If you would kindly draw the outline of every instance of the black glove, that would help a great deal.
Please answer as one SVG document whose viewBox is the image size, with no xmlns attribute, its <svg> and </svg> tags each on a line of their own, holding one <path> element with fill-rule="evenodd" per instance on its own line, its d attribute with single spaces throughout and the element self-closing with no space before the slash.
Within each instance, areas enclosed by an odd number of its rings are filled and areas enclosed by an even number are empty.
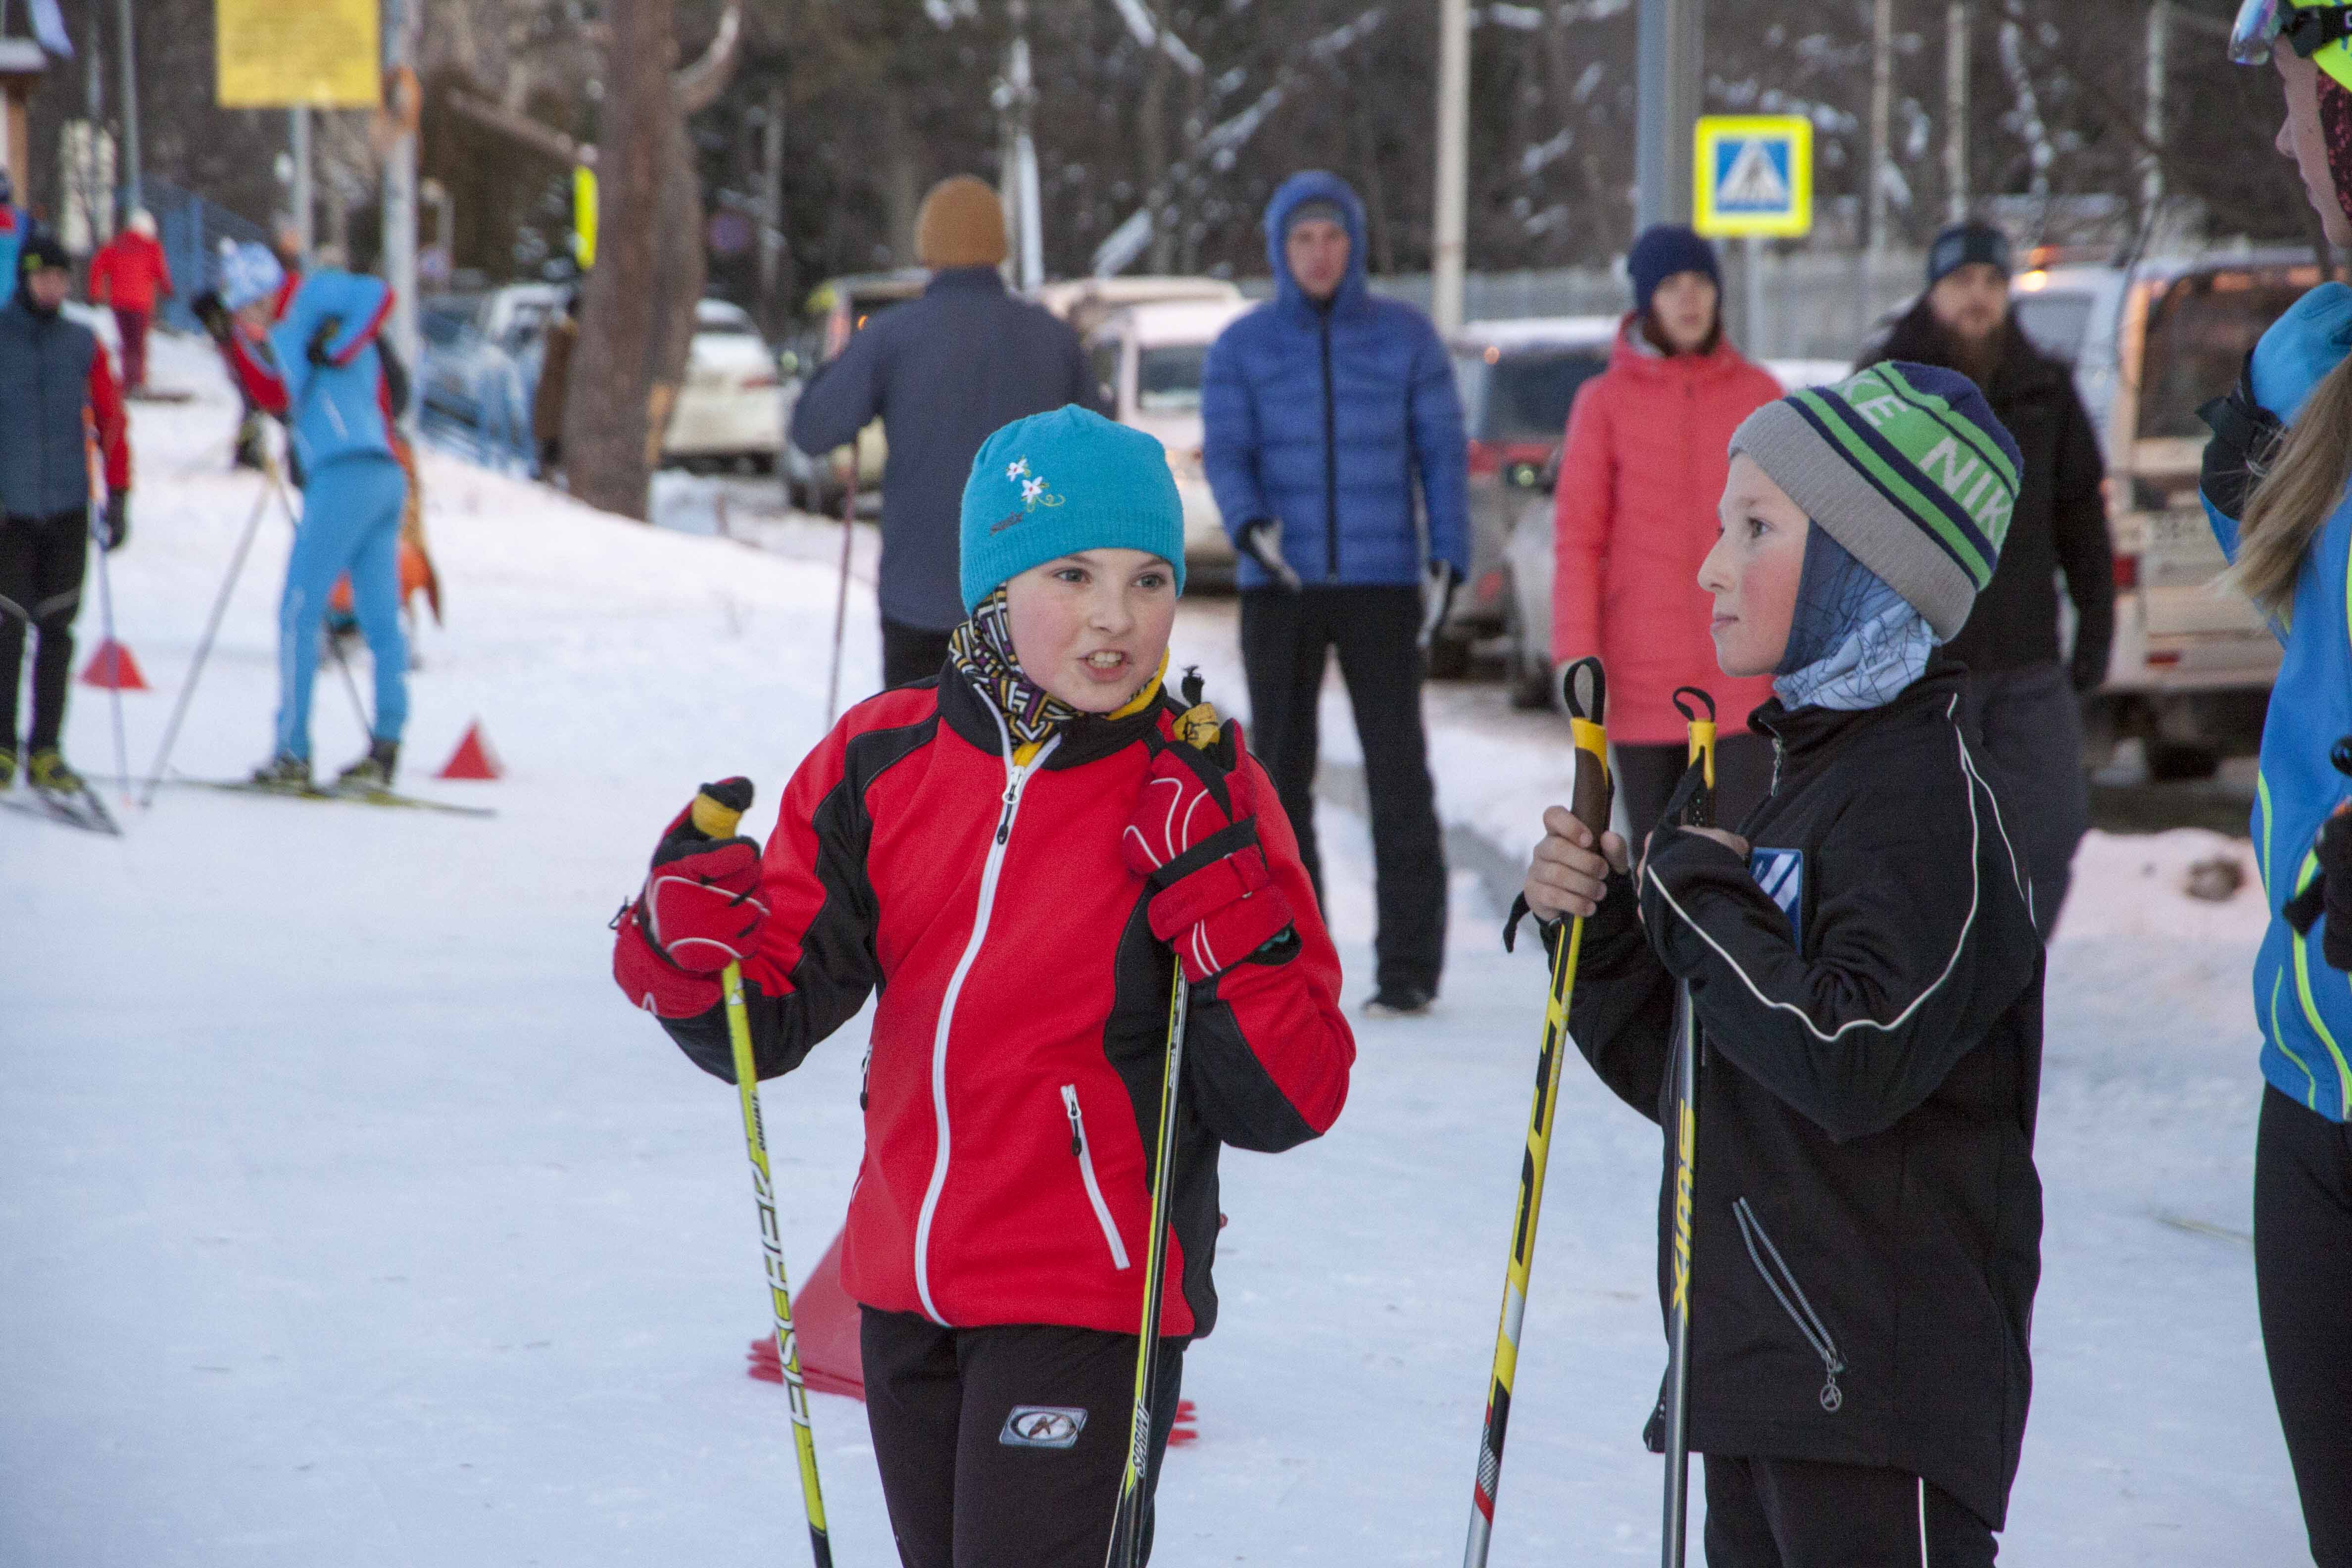
<svg viewBox="0 0 2352 1568">
<path fill-rule="evenodd" d="M 1444 625 L 1453 599 L 1459 587 L 1460 576 L 1449 562 L 1431 562 L 1426 569 L 1423 613 L 1417 641 L 1420 647 L 1425 651 L 1430 647 L 1439 628 Z"/>
<path fill-rule="evenodd" d="M 2268 463 L 2284 434 L 2284 426 L 2278 416 L 2257 401 L 2252 391 L 2252 355 L 2250 350 L 2239 381 L 2230 394 L 2202 405 L 2197 413 L 2214 433 L 2203 451 L 2200 489 L 2219 512 L 2234 521 L 2241 518 L 2257 471 Z"/>
<path fill-rule="evenodd" d="M 103 549 L 110 553 L 120 547 L 127 540 L 129 530 L 128 504 L 130 493 L 126 490 L 115 490 L 110 494 L 104 512 L 100 542 Z"/>
<path fill-rule="evenodd" d="M 334 363 L 328 346 L 342 330 L 342 320 L 337 316 L 328 316 L 321 321 L 311 335 L 306 347 L 306 356 L 311 366 L 329 367 Z"/>
<path fill-rule="evenodd" d="M 226 345 L 232 330 L 232 317 L 216 289 L 207 289 L 191 301 L 191 310 L 204 330 L 217 344 Z"/>
<path fill-rule="evenodd" d="M 2323 955 L 2327 965 L 2339 971 L 2352 972 L 2352 803 L 2340 806 L 2324 822 L 2315 847 L 2326 885 L 2325 908 L 2326 924 Z"/>
<path fill-rule="evenodd" d="M 1280 522 L 1271 518 L 1255 518 L 1245 522 L 1239 531 L 1238 541 L 1240 549 L 1269 574 L 1285 591 L 1294 593 L 1301 591 L 1302 580 L 1283 556 L 1279 543 Z"/>
</svg>

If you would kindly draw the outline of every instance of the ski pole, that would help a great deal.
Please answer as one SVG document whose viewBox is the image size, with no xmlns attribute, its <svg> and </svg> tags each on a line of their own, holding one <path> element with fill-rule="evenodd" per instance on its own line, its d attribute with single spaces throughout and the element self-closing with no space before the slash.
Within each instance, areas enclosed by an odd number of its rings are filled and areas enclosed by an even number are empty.
<svg viewBox="0 0 2352 1568">
<path fill-rule="evenodd" d="M 103 520 L 93 519 L 92 536 L 100 544 L 98 562 L 102 627 L 110 663 L 109 684 L 119 785 L 124 804 L 130 804 L 130 783 L 121 689 L 122 652 L 116 640 L 110 595 L 110 551 L 102 539 L 98 539 L 97 531 Z"/>
<path fill-rule="evenodd" d="M 1684 1568 L 1687 1529 L 1689 1371 L 1693 1227 L 1701 1046 L 1689 983 L 1678 982 L 1673 1096 L 1670 1115 L 1675 1157 L 1671 1289 L 1669 1302 L 1670 1355 L 1665 1398 L 1664 1508 L 1662 1552 L 1664 1568 Z M 1675 795 L 1685 803 L 1676 821 L 1683 826 L 1712 826 L 1716 773 L 1716 704 L 1707 691 L 1685 686 L 1674 692 L 1674 702 L 1686 721 L 1688 766 Z"/>
<path fill-rule="evenodd" d="M 773 1200 L 773 1186 L 757 1087 L 756 1068 L 739 963 L 730 962 L 722 972 L 721 982 L 735 1073 L 760 1220 L 776 1342 L 794 1432 L 804 1508 L 815 1568 L 832 1568 L 828 1530 L 823 1501 L 806 1389 L 801 1372 L 788 1279 Z M 691 810 L 693 824 L 712 839 L 733 837 L 743 812 L 703 792 L 697 795 Z"/>
<path fill-rule="evenodd" d="M 1168 1217 L 1172 1183 L 1177 1108 L 1189 1009 L 1189 988 L 1181 961 L 1174 967 L 1159 1113 L 1130 1431 L 1106 1559 L 1107 1568 L 1141 1568 L 1146 1551 L 1145 1516 L 1150 1500 L 1150 1470 L 1157 1351 L 1164 1291 Z M 1204 751 L 1217 740 L 1220 731 L 1213 710 L 1202 701 L 1198 671 L 1188 671 L 1183 689 L 1188 710 L 1177 723 L 1178 739 Z"/>
<path fill-rule="evenodd" d="M 270 491 L 266 488 L 258 496 L 233 556 L 232 561 L 212 606 L 189 673 L 177 699 L 148 780 L 142 787 L 139 804 L 142 809 L 150 807 L 163 776 L 199 678 L 218 631 L 229 600 L 270 499 Z"/>
<path fill-rule="evenodd" d="M 824 729 L 829 732 L 837 715 L 839 688 L 845 640 L 846 604 L 851 566 L 856 497 L 858 449 L 856 437 L 852 440 L 843 502 L 843 526 Z"/>
<path fill-rule="evenodd" d="M 1555 948 L 1499 1323 L 1490 1377 L 1464 1568 L 1482 1568 L 1487 1558 L 1526 1300 L 1565 1050 L 1569 1043 L 1567 1023 L 1579 960 L 1583 919 L 1574 916 Z M 1605 732 L 1605 677 L 1600 659 L 1587 657 L 1571 665 L 1562 679 L 1573 739 L 1570 809 L 1597 839 L 1609 826 L 1612 794 Z"/>
</svg>

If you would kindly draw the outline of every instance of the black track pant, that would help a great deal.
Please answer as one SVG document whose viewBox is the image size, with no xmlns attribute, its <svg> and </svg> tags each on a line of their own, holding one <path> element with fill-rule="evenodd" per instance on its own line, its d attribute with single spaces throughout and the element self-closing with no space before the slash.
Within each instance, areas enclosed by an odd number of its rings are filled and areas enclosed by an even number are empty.
<svg viewBox="0 0 2352 1568">
<path fill-rule="evenodd" d="M 867 1414 L 893 1533 L 904 1568 L 1103 1568 L 1130 1433 L 1137 1341 L 1134 1336 L 1043 1324 L 946 1330 L 919 1316 L 861 1309 L 861 1350 Z M 1184 1344 L 1162 1340 L 1158 1356 L 1149 1482 L 1155 1486 L 1178 1402 Z M 1150 1516 L 1147 1500 L 1145 1544 L 1149 1553 Z"/>
<path fill-rule="evenodd" d="M 1677 744 L 1619 744 L 1614 746 L 1617 791 L 1625 806 L 1633 852 L 1638 856 L 1687 767 L 1687 746 Z M 1769 793 L 1773 759 L 1770 741 L 1751 731 L 1719 734 L 1717 749 L 1716 824 L 1732 829 Z"/>
<path fill-rule="evenodd" d="M 90 536 L 86 510 L 78 510 L 43 519 L 0 518 L 0 749 L 15 748 L 18 738 L 17 713 L 20 670 L 28 622 L 38 633 L 33 675 L 32 723 L 26 753 L 57 746 L 61 731 L 75 647 L 72 625 L 79 607 Z"/>
<path fill-rule="evenodd" d="M 2299 1491 L 2313 1558 L 2319 1568 L 2352 1568 L 2352 1338 L 2347 1338 L 2347 1313 L 2352 1313 L 2352 1129 L 2316 1114 L 2273 1088 L 2266 1088 L 2260 1117 L 2254 1184 L 2254 1230 L 2259 1312 L 2273 1387 Z"/>
<path fill-rule="evenodd" d="M 951 633 L 911 626 L 885 618 L 881 622 L 884 687 L 894 688 L 939 675 L 945 662 Z"/>
<path fill-rule="evenodd" d="M 1423 605 L 1417 587 L 1362 586 L 1245 591 L 1241 595 L 1241 639 L 1253 718 L 1248 744 L 1266 768 L 1297 836 L 1305 866 L 1321 897 L 1319 854 L 1314 826 L 1314 784 L 1318 752 L 1318 703 L 1328 651 L 1336 646 L 1362 749 L 1376 869 L 1376 984 L 1383 990 L 1410 986 L 1435 994 L 1442 968 L 1447 910 L 1447 881 L 1421 704 L 1423 658 L 1416 642 Z"/>
<path fill-rule="evenodd" d="M 1711 1454 L 1705 1458 L 1706 1555 L 1709 1568 L 1981 1568 L 1995 1563 L 1995 1535 L 1980 1520 L 1938 1487 L 1899 1469 L 1790 1459 L 1727 1458 Z"/>
</svg>

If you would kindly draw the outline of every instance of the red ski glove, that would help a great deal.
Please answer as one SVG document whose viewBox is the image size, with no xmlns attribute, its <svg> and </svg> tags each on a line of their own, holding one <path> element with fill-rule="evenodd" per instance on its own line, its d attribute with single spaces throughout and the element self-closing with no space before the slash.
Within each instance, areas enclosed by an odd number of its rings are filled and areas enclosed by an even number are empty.
<svg viewBox="0 0 2352 1568">
<path fill-rule="evenodd" d="M 696 1016 L 718 1004 L 721 991 L 716 977 L 729 963 L 749 956 L 769 911 L 760 893 L 761 848 L 751 838 L 732 835 L 737 821 L 751 803 L 753 789 L 749 780 L 738 777 L 702 786 L 696 799 L 672 821 L 657 847 L 641 896 L 618 917 L 614 975 L 635 1005 L 667 1019 Z"/>
<path fill-rule="evenodd" d="M 1128 865 L 1153 889 L 1148 918 L 1154 935 L 1173 946 L 1188 981 L 1197 984 L 1239 963 L 1292 925 L 1292 910 L 1268 872 L 1257 834 L 1248 773 L 1180 742 L 1162 748 L 1154 760 L 1134 816 L 1122 836 L 1122 854 Z M 1238 728 L 1229 725 L 1219 748 L 1231 759 L 1240 755 Z"/>
</svg>

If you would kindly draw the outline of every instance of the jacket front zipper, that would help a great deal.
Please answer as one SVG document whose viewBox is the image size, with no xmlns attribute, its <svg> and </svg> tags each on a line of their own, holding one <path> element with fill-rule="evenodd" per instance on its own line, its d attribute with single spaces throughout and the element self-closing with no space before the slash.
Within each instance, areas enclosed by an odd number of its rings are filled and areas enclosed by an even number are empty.
<svg viewBox="0 0 2352 1568">
<path fill-rule="evenodd" d="M 1110 1253 L 1115 1270 L 1124 1270 L 1129 1267 L 1129 1259 L 1098 1183 L 1084 1126 L 1076 1084 L 1064 1084 L 1059 1091 L 1071 1129 L 1071 1149 L 1078 1163 L 1085 1190 Z"/>
<path fill-rule="evenodd" d="M 959 995 L 984 941 L 1010 835 L 1026 784 L 1058 743 L 1060 736 L 1054 736 L 1026 764 L 1014 762 L 1014 747 L 1003 718 L 992 706 L 989 710 L 999 730 L 1007 780 L 997 826 L 985 860 L 971 933 L 943 995 L 934 1039 L 930 1076 L 938 1141 L 934 1166 L 919 1215 L 913 1258 L 917 1291 L 926 1315 L 942 1326 L 951 1326 L 938 1309 L 932 1294 L 927 1268 L 931 1229 L 946 1180 L 951 1152 L 946 1076 L 946 1053 Z"/>
<path fill-rule="evenodd" d="M 1328 302 L 1318 309 L 1325 448 L 1325 490 L 1327 530 L 1327 581 L 1338 582 L 1339 534 L 1337 514 L 1336 411 L 1332 361 L 1330 308 Z"/>
<path fill-rule="evenodd" d="M 1812 1307 L 1746 1197 L 1736 1200 L 1734 1209 L 1750 1260 L 1780 1305 L 1825 1366 L 1825 1382 L 1818 1398 L 1824 1411 L 1835 1413 L 1843 1405 L 1843 1394 L 1836 1379 L 1846 1366 L 1827 1328 Z"/>
</svg>

